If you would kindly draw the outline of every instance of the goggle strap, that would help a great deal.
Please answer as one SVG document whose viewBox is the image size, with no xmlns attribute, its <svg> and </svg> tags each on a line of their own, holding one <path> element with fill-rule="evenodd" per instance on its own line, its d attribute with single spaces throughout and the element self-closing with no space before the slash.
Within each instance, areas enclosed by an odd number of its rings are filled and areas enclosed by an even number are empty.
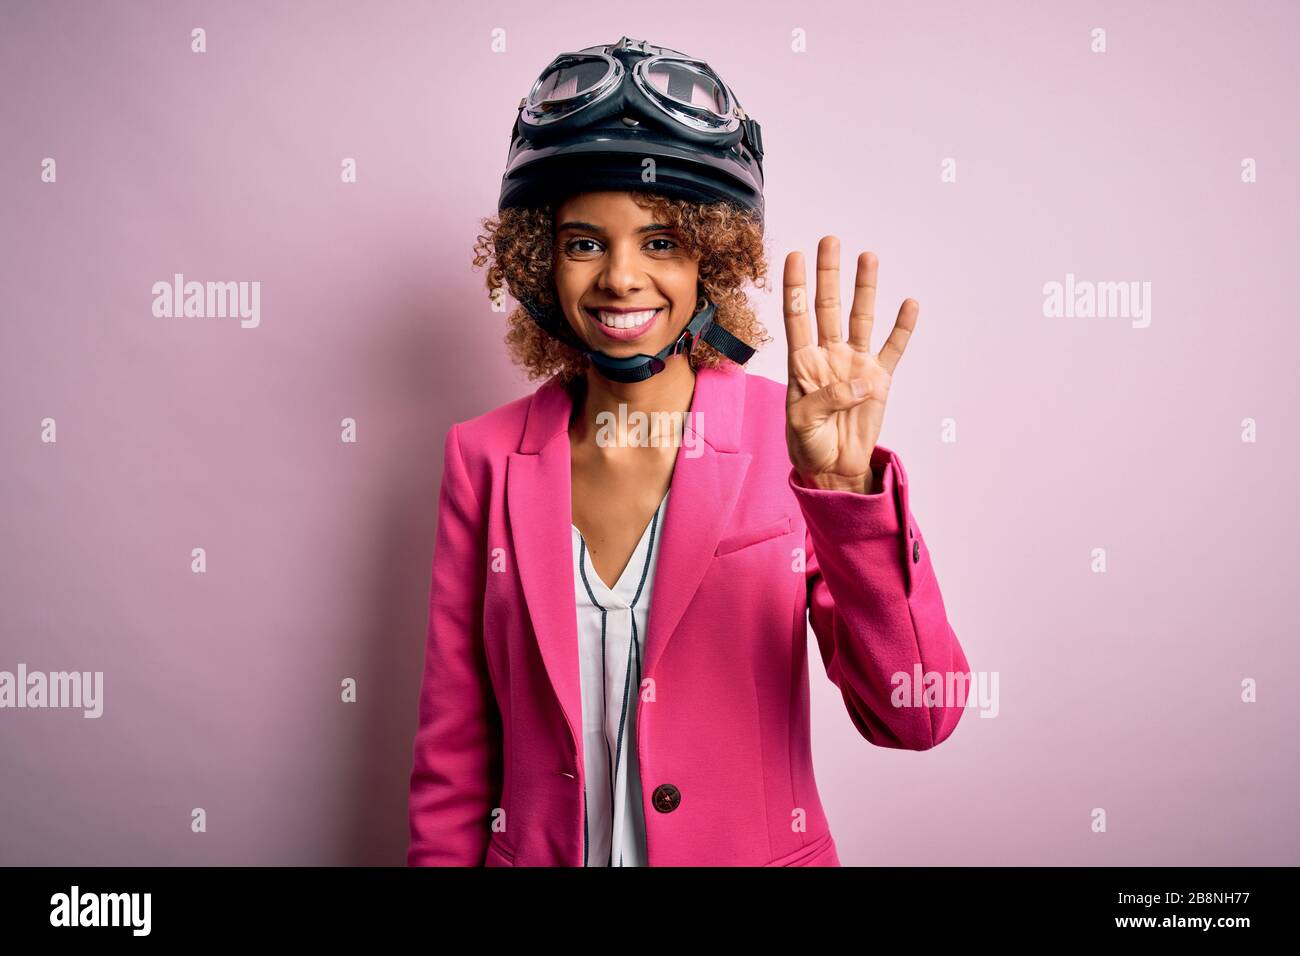
<svg viewBox="0 0 1300 956">
<path fill-rule="evenodd" d="M 763 155 L 763 149 L 760 125 L 755 121 L 747 117 L 742 120 L 746 139 L 757 160 L 761 162 Z"/>
</svg>

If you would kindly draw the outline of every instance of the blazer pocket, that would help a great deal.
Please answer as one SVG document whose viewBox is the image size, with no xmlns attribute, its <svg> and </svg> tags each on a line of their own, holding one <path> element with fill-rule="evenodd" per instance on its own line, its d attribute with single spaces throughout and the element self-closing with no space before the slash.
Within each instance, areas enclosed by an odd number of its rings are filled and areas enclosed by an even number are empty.
<svg viewBox="0 0 1300 956">
<path fill-rule="evenodd" d="M 503 846 L 494 836 L 488 843 L 484 867 L 516 866 L 514 853 Z"/>
<path fill-rule="evenodd" d="M 720 540 L 715 551 L 715 556 L 719 556 L 742 549 L 790 532 L 791 528 L 791 520 L 788 514 L 767 524 L 730 535 Z"/>
<path fill-rule="evenodd" d="M 782 867 L 820 865 L 823 857 L 829 857 L 833 851 L 834 845 L 831 834 L 827 833 L 798 850 L 765 864 L 766 867 Z"/>
</svg>

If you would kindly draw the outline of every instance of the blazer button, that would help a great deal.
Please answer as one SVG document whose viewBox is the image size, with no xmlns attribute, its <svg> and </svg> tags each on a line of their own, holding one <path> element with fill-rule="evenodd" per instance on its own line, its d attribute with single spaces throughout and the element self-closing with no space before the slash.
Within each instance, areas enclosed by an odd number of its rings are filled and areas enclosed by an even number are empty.
<svg viewBox="0 0 1300 956">
<path fill-rule="evenodd" d="M 679 789 L 671 784 L 662 784 L 655 788 L 652 797 L 652 804 L 656 810 L 662 813 L 672 812 L 680 803 L 681 797 Z"/>
<path fill-rule="evenodd" d="M 919 540 L 914 540 L 913 545 L 913 557 L 914 563 L 919 563 L 920 557 L 920 545 Z"/>
</svg>

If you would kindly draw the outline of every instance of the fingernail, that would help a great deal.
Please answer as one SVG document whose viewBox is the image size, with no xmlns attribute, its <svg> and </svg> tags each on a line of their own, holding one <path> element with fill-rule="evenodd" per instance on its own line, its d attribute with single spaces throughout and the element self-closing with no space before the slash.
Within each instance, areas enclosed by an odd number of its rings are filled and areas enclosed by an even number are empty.
<svg viewBox="0 0 1300 956">
<path fill-rule="evenodd" d="M 867 383 L 861 379 L 852 379 L 851 384 L 854 397 L 861 398 L 867 394 Z"/>
</svg>

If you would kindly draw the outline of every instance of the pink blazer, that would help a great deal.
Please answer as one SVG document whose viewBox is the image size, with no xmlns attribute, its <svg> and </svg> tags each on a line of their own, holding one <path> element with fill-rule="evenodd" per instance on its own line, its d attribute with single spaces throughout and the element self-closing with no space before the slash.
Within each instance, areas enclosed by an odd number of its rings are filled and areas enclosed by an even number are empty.
<svg viewBox="0 0 1300 956">
<path fill-rule="evenodd" d="M 784 436 L 786 386 L 729 364 L 698 372 L 688 425 L 697 437 L 678 448 L 649 614 L 637 735 L 649 865 L 839 866 L 839 859 L 814 779 L 809 730 L 808 621 L 812 626 L 825 668 L 861 737 L 880 747 L 926 750 L 948 738 L 963 714 L 960 702 L 894 706 L 893 674 L 970 672 L 949 622 L 924 537 L 910 509 L 906 473 L 896 453 L 878 444 L 872 462 L 884 489 L 872 495 L 804 488 L 790 464 Z M 409 794 L 409 865 L 583 866 L 586 849 L 579 665 L 571 540 L 570 397 L 553 378 L 531 394 L 451 428 L 446 437 L 431 585 L 429 625 Z"/>
</svg>

